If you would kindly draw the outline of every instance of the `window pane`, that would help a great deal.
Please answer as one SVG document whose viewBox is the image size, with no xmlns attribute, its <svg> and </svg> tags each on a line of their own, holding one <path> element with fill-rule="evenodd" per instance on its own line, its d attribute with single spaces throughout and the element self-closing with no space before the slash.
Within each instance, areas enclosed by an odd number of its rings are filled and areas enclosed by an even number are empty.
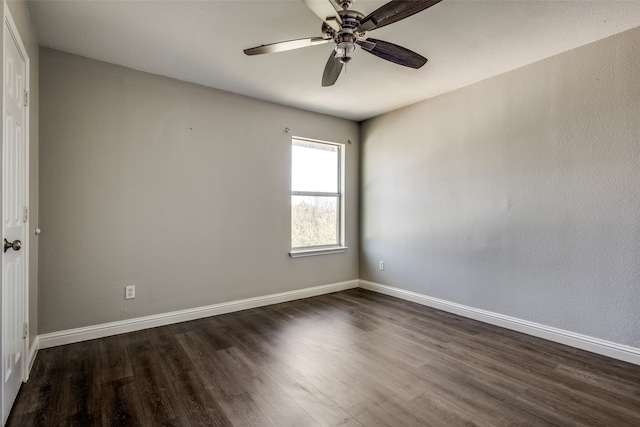
<svg viewBox="0 0 640 427">
<path fill-rule="evenodd" d="M 292 196 L 292 248 L 312 246 L 336 245 L 339 243 L 338 238 L 338 197 L 302 196 Z"/>
<path fill-rule="evenodd" d="M 339 155 L 338 147 L 334 145 L 294 140 L 292 146 L 292 191 L 304 191 L 338 193 L 338 177 Z"/>
</svg>

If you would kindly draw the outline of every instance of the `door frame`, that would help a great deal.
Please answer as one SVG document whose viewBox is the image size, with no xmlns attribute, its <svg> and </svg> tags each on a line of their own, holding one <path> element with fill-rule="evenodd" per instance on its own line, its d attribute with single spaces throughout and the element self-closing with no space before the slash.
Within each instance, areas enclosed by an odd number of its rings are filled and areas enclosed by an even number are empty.
<svg viewBox="0 0 640 427">
<path fill-rule="evenodd" d="M 25 90 L 30 94 L 30 59 L 7 3 L 3 0 L 3 20 L 4 24 L 2 40 L 2 50 L 3 62 L 1 70 L 3 86 L 2 107 L 3 119 L 0 123 L 0 129 L 2 133 L 2 150 L 0 150 L 0 189 L 4 190 L 4 139 L 5 141 L 4 117 L 6 110 L 4 96 L 5 60 L 4 37 L 6 28 L 13 39 L 25 61 Z M 30 247 L 30 211 L 26 220 L 23 246 L 24 252 L 24 304 L 24 313 L 23 326 L 26 322 L 26 335 L 23 339 L 22 376 L 22 382 L 26 382 L 29 377 L 30 358 L 29 303 L 29 269 Z M 30 117 L 30 99 L 25 109 L 24 123 L 25 153 L 25 208 L 29 209 L 30 201 L 29 197 L 30 193 L 29 167 L 30 163 L 30 141 L 29 137 Z M 0 218 L 4 210 L 4 200 L 0 196 Z M 4 390 L 3 383 L 0 387 L 0 402 L 3 402 Z M 1 408 L 3 417 L 12 408 Z M 3 280 L 4 272 L 0 276 L 0 285 L 4 286 Z M 0 311 L 2 306 L 2 293 L 0 293 Z M 0 354 L 2 354 L 2 342 L 0 338 Z M 0 328 L 2 320 L 2 313 L 0 313 Z"/>
</svg>

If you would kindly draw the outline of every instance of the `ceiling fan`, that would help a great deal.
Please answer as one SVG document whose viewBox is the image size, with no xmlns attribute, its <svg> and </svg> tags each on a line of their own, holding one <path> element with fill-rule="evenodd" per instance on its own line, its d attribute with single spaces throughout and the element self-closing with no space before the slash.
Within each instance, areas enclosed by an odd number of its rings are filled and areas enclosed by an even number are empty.
<svg viewBox="0 0 640 427">
<path fill-rule="evenodd" d="M 366 16 L 356 10 L 350 10 L 353 0 L 336 0 L 342 10 L 338 10 L 332 0 L 301 0 L 323 21 L 322 28 L 322 36 L 285 41 L 251 48 L 243 50 L 246 55 L 254 55 L 279 52 L 334 42 L 336 45 L 328 60 L 323 73 L 322 82 L 323 87 L 334 85 L 344 65 L 352 59 L 348 56 L 358 45 L 364 50 L 385 60 L 401 65 L 417 69 L 421 67 L 427 62 L 426 58 L 406 48 L 384 41 L 365 37 L 367 32 L 388 25 L 416 14 L 438 3 L 443 0 L 393 0 Z"/>
</svg>

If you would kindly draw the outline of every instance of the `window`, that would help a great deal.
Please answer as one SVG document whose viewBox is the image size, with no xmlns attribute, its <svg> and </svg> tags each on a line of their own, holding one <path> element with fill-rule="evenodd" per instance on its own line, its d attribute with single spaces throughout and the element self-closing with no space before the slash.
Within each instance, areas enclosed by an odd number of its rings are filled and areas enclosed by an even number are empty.
<svg viewBox="0 0 640 427">
<path fill-rule="evenodd" d="M 292 143 L 291 205 L 291 257 L 330 253 L 344 252 L 343 191 L 343 146 L 339 144 L 315 141 L 298 138 L 293 138 Z"/>
</svg>

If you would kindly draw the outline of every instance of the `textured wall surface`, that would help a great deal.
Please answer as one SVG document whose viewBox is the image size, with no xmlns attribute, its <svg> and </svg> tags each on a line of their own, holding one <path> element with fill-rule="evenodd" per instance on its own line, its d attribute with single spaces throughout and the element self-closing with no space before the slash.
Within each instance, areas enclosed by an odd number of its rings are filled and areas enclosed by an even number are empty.
<svg viewBox="0 0 640 427">
<path fill-rule="evenodd" d="M 38 333 L 38 237 L 33 233 L 39 222 L 38 193 L 38 178 L 39 102 L 39 49 L 37 39 L 31 23 L 26 1 L 6 1 L 28 55 L 30 63 L 30 67 L 29 146 L 30 153 L 29 178 L 29 193 L 30 221 L 29 236 L 30 240 L 29 247 L 29 310 L 30 338 L 32 343 Z"/>
<path fill-rule="evenodd" d="M 640 28 L 631 30 L 471 86 L 367 121 L 362 128 L 361 247 L 360 278 L 442 299 L 626 345 L 640 347 L 640 72 Z M 378 260 L 385 260 L 385 271 L 378 271 Z"/>
<path fill-rule="evenodd" d="M 358 123 L 288 108 L 43 48 L 41 52 L 41 159 L 40 168 L 42 235 L 40 241 L 40 333 L 50 332 L 356 279 L 358 272 Z M 349 138 L 354 144 L 346 144 L 347 253 L 294 259 L 289 258 L 290 240 L 290 147 L 292 135 L 346 143 Z M 124 300 L 124 285 L 136 285 L 136 299 Z"/>
</svg>

